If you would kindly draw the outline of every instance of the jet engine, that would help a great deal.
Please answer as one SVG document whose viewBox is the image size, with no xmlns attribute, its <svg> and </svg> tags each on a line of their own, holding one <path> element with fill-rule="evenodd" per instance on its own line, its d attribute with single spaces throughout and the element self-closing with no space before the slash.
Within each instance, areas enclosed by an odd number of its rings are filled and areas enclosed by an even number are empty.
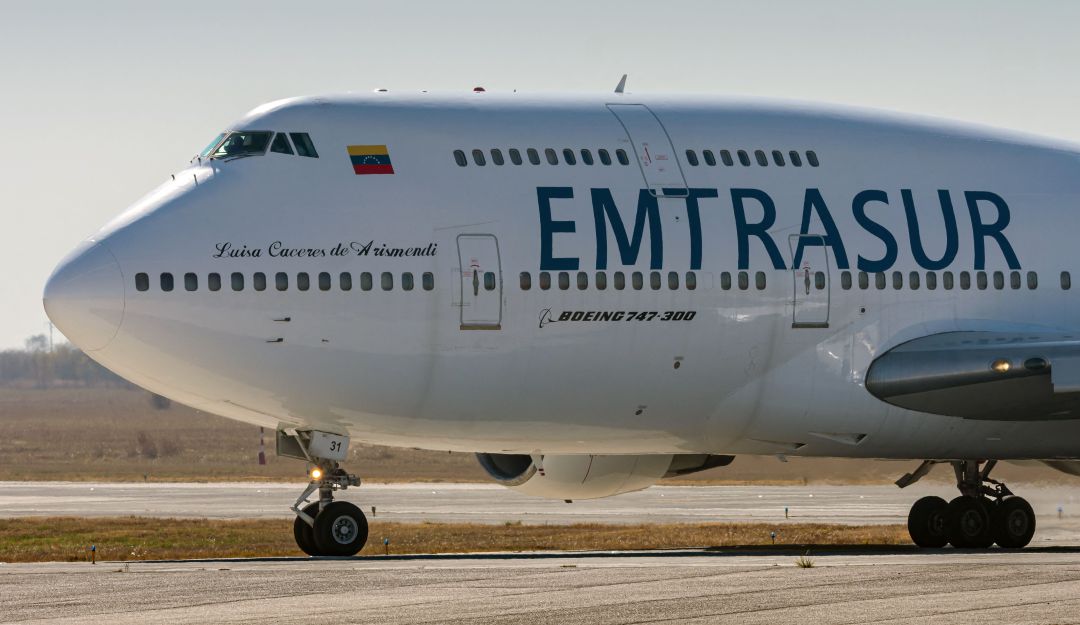
<svg viewBox="0 0 1080 625">
<path fill-rule="evenodd" d="M 499 484 L 525 494 L 547 498 L 567 500 L 600 498 L 643 489 L 652 485 L 662 478 L 683 475 L 730 464 L 734 456 L 698 454 L 618 455 L 540 455 L 477 453 L 477 459 L 486 472 Z"/>
</svg>

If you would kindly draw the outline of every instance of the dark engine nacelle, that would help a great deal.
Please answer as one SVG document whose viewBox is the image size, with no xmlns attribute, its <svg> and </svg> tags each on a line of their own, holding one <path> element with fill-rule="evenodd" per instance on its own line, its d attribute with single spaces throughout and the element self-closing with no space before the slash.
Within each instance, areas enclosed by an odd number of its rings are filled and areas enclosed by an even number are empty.
<svg viewBox="0 0 1080 625">
<path fill-rule="evenodd" d="M 477 459 L 486 472 L 499 484 L 523 493 L 546 498 L 568 500 L 600 498 L 643 489 L 654 484 L 662 478 L 684 475 L 711 468 L 729 465 L 735 456 L 696 454 L 622 455 L 541 455 L 476 453 Z"/>
</svg>

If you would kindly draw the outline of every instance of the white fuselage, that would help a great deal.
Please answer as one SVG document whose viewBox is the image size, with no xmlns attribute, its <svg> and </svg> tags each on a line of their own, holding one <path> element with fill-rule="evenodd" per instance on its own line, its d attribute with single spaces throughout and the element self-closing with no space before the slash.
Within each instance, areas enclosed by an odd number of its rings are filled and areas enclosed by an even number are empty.
<svg viewBox="0 0 1080 625">
<path fill-rule="evenodd" d="M 619 454 L 692 453 L 917 458 L 1080 458 L 1080 420 L 972 420 L 914 412 L 883 403 L 864 389 L 865 374 L 874 357 L 906 340 L 953 330 L 1080 331 L 1080 304 L 1060 278 L 1074 267 L 1080 209 L 1080 152 L 1073 146 L 961 125 L 823 107 L 741 100 L 620 95 L 537 98 L 520 95 L 379 95 L 290 100 L 264 106 L 237 122 L 233 129 L 309 133 L 319 158 L 272 153 L 238 159 L 199 159 L 92 237 L 119 265 L 124 288 L 115 334 L 82 345 L 78 327 L 60 327 L 101 363 L 145 388 L 206 411 L 268 427 L 309 426 L 379 444 L 465 451 Z M 385 146 L 394 174 L 355 174 L 347 146 Z M 654 114 L 662 134 L 650 134 L 643 112 Z M 98 318 L 117 316 L 116 302 L 101 305 Z M 266 275 L 266 290 L 252 289 L 256 272 Z M 160 288 L 163 272 L 175 278 L 172 292 Z M 274 287 L 278 272 L 289 275 L 286 291 Z M 299 273 L 310 275 L 310 289 L 297 290 Z M 231 274 L 243 274 L 243 290 L 232 290 Z M 136 274 L 148 275 L 149 289 L 136 289 Z M 210 274 L 220 275 L 221 290 L 207 289 Z M 185 290 L 186 273 L 196 274 L 196 290 Z M 598 162 L 601 148 L 614 158 L 610 166 Z M 415 287 L 403 290 L 402 275 L 411 273 Z M 541 164 L 530 164 L 527 149 L 537 149 Z M 371 291 L 361 288 L 364 271 L 372 275 Z M 617 149 L 628 153 L 628 166 L 614 159 Z M 392 274 L 392 289 L 382 289 L 382 274 Z M 486 165 L 478 166 L 472 150 L 483 150 Z M 351 290 L 342 290 L 341 273 L 349 273 Z M 615 289 L 616 271 L 624 274 L 625 288 Z"/>
</svg>

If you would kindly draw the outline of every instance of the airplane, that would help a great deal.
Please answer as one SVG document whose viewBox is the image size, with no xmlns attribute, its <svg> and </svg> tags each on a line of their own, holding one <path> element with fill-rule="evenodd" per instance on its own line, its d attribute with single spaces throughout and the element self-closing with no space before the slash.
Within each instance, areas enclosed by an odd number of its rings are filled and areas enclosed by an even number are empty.
<svg viewBox="0 0 1080 625">
<path fill-rule="evenodd" d="M 74 249 L 48 279 L 42 299 L 49 318 L 90 357 L 141 387 L 197 409 L 275 430 L 277 454 L 307 461 L 310 482 L 293 507 L 297 546 L 310 555 L 347 556 L 360 552 L 369 533 L 363 511 L 334 495 L 361 482 L 343 467 L 351 441 L 473 453 L 494 481 L 522 493 L 564 500 L 606 497 L 731 462 L 738 455 L 905 459 L 920 463 L 896 483 L 906 488 L 939 463 L 952 467 L 959 493 L 953 500 L 923 496 L 909 510 L 909 535 L 920 547 L 1019 548 L 1030 543 L 1037 523 L 1031 506 L 990 475 L 998 461 L 1035 461 L 1080 476 L 1080 303 L 1070 290 L 1080 206 L 1080 145 L 970 124 L 843 106 L 751 98 L 628 93 L 622 85 L 615 93 L 575 94 L 377 92 L 285 99 L 257 107 L 217 136 L 190 163 Z"/>
</svg>

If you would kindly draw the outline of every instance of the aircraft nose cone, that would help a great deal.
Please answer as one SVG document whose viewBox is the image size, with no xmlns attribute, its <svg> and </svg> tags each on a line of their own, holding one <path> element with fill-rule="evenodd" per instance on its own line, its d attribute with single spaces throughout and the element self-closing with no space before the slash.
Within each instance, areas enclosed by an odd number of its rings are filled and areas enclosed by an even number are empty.
<svg viewBox="0 0 1080 625">
<path fill-rule="evenodd" d="M 125 303 L 124 285 L 120 266 L 108 248 L 100 243 L 86 242 L 62 260 L 46 283 L 43 298 L 44 307 L 48 316 L 69 340 L 85 351 L 101 350 L 116 336 L 123 318 Z"/>
</svg>

